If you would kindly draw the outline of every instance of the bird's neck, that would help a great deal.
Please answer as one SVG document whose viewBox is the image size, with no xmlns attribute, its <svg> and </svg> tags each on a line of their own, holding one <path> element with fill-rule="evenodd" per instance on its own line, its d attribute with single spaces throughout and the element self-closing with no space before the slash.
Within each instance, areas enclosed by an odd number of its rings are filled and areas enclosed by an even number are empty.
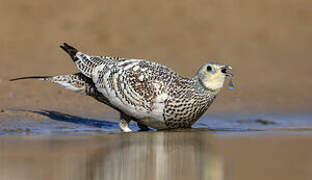
<svg viewBox="0 0 312 180">
<path fill-rule="evenodd" d="M 194 76 L 196 77 L 193 77 L 193 81 L 195 82 L 195 87 L 198 87 L 199 92 L 200 91 L 204 91 L 210 95 L 216 96 L 220 91 L 221 89 L 222 88 L 212 89 L 206 86 L 198 76 Z"/>
</svg>

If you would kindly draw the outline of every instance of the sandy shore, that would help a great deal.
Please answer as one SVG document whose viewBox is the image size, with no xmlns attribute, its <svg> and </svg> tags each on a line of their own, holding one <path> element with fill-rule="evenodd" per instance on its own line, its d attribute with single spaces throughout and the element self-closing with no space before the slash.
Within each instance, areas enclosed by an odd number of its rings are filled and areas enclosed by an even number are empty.
<svg viewBox="0 0 312 180">
<path fill-rule="evenodd" d="M 87 6 L 84 1 L 79 0 L 74 3 L 60 1 L 28 3 L 30 2 L 1 1 L 0 14 L 1 25 L 0 32 L 1 37 L 0 44 L 0 108 L 47 108 L 51 110 L 65 109 L 69 112 L 81 111 L 85 108 L 91 111 L 104 112 L 105 106 L 100 106 L 89 98 L 84 97 L 68 92 L 60 87 L 46 83 L 33 81 L 7 82 L 12 78 L 33 75 L 52 75 L 72 73 L 77 71 L 70 59 L 58 46 L 65 41 L 82 51 L 94 55 L 108 55 L 135 58 L 142 58 L 154 60 L 170 67 L 184 76 L 193 76 L 199 67 L 205 62 L 216 61 L 231 65 L 233 68 L 235 91 L 224 90 L 212 107 L 210 111 L 251 111 L 255 112 L 278 111 L 310 111 L 312 106 L 312 97 L 310 93 L 312 82 L 310 78 L 312 36 L 310 23 L 312 19 L 310 11 L 310 2 L 304 1 L 296 3 L 290 0 L 282 2 L 268 0 L 256 2 L 238 1 L 234 3 L 217 2 L 213 3 L 202 0 L 194 2 L 184 0 L 175 5 L 163 0 L 151 3 L 146 3 L 142 0 L 134 2 L 117 2 L 95 1 L 89 2 Z"/>
</svg>

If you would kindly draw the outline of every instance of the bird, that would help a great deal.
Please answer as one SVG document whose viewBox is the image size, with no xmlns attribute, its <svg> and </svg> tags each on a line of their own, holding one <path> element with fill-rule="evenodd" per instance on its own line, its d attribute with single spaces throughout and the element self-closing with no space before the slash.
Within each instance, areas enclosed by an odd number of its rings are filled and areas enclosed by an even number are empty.
<svg viewBox="0 0 312 180">
<path fill-rule="evenodd" d="M 145 130 L 152 128 L 157 130 L 183 128 L 190 128 L 207 110 L 221 90 L 224 84 L 226 77 L 230 78 L 229 85 L 231 89 L 233 86 L 232 79 L 233 75 L 227 71 L 232 70 L 231 66 L 225 64 L 213 62 L 209 62 L 202 65 L 197 72 L 194 77 L 183 77 L 173 70 L 163 65 L 156 62 L 143 59 L 137 59 L 107 56 L 91 56 L 79 51 L 70 45 L 66 43 L 60 46 L 70 57 L 80 72 L 66 75 L 48 76 L 30 76 L 11 79 L 11 81 L 26 79 L 37 79 L 56 83 L 72 91 L 92 97 L 98 101 L 103 103 L 118 111 L 120 114 L 119 126 L 121 131 L 128 132 L 132 131 L 129 127 L 130 121 L 136 121 L 140 129 Z"/>
</svg>

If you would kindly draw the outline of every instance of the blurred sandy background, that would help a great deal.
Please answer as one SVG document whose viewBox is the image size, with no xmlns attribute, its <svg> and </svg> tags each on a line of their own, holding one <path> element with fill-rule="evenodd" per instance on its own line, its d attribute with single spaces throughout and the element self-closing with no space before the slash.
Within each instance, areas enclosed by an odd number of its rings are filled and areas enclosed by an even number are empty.
<svg viewBox="0 0 312 180">
<path fill-rule="evenodd" d="M 151 59 L 168 66 L 185 76 L 193 76 L 201 64 L 210 61 L 216 61 L 228 64 L 233 67 L 235 91 L 227 91 L 227 84 L 210 111 L 258 112 L 271 111 L 309 111 L 312 106 L 312 98 L 311 94 L 312 83 L 310 70 L 312 63 L 312 13 L 311 2 L 306 0 L 264 0 L 260 1 L 236 0 L 223 1 L 213 0 L 146 1 L 142 0 L 134 1 L 93 0 L 87 1 L 78 0 L 66 1 L 57 0 L 53 1 L 17 1 L 0 0 L 0 7 L 0 108 L 36 108 L 55 109 L 73 111 L 86 111 L 90 113 L 101 113 L 107 110 L 107 106 L 101 106 L 89 97 L 83 97 L 46 82 L 30 81 L 8 82 L 9 79 L 21 76 L 38 75 L 52 75 L 73 73 L 77 71 L 71 60 L 58 46 L 64 42 L 71 44 L 80 50 L 92 55 L 108 55 L 126 57 Z"/>
</svg>

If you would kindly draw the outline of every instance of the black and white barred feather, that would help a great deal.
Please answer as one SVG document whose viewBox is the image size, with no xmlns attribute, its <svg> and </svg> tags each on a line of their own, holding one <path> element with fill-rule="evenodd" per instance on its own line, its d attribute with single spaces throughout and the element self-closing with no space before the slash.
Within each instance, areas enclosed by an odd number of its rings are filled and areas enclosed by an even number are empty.
<svg viewBox="0 0 312 180">
<path fill-rule="evenodd" d="M 206 111 L 213 101 L 223 84 L 225 76 L 231 74 L 226 72 L 227 69 L 231 69 L 231 67 L 226 65 L 213 63 L 208 64 L 204 67 L 217 66 L 219 74 L 214 82 L 209 82 L 208 73 L 209 68 L 203 70 L 204 74 L 199 71 L 195 77 L 191 78 L 184 78 L 166 66 L 147 60 L 105 56 L 90 56 L 79 51 L 68 44 L 64 43 L 61 48 L 68 53 L 80 72 L 70 75 L 48 76 L 35 76 L 19 78 L 12 80 L 29 79 L 34 79 L 45 80 L 59 84 L 66 88 L 92 97 L 103 103 L 104 103 L 119 111 L 123 117 L 136 121 L 142 125 L 149 126 L 158 129 L 191 127 L 200 116 Z M 217 90 L 209 89 L 207 85 Z"/>
</svg>

